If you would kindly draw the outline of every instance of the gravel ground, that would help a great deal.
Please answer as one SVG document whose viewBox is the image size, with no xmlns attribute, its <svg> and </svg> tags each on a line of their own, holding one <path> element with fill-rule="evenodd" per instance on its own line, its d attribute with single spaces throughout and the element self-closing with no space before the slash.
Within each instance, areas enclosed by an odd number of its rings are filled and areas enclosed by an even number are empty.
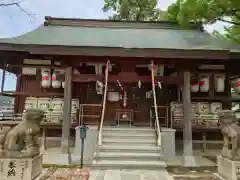
<svg viewBox="0 0 240 180">
<path fill-rule="evenodd" d="M 90 171 L 86 169 L 85 169 L 69 168 L 45 168 L 42 173 L 37 179 L 38 180 L 88 180 L 88 177 L 85 175 Z"/>
</svg>

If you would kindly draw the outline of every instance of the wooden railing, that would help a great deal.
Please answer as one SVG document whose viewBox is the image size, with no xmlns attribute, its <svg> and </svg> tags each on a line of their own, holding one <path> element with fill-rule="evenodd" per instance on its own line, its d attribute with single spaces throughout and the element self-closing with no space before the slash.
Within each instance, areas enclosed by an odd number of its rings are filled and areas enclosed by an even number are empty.
<svg viewBox="0 0 240 180">
<path fill-rule="evenodd" d="M 160 125 L 159 123 L 160 127 L 164 126 L 162 127 L 167 127 L 168 129 L 169 125 L 171 125 L 169 122 L 169 113 L 168 115 L 169 111 L 169 107 L 167 106 L 157 106 L 158 112 L 158 119 L 160 119 Z M 151 126 L 153 121 L 155 123 L 155 127 L 157 126 L 156 123 L 155 119 L 156 121 L 156 119 L 154 115 L 151 120 L 154 120 L 152 121 L 151 122 Z M 153 107 L 155 112 L 155 107 L 153 104 L 152 109 Z M 161 120 L 162 118 L 163 122 L 161 124 Z M 161 115 L 162 114 L 164 115 Z"/>
<path fill-rule="evenodd" d="M 108 83 L 108 79 L 109 67 L 110 61 L 107 61 L 105 72 L 105 79 L 104 92 L 103 101 L 102 110 L 100 123 L 98 137 L 98 145 L 102 145 L 102 130 L 103 124 L 105 113 L 106 100 L 107 94 Z"/>
<path fill-rule="evenodd" d="M 156 96 L 155 86 L 154 69 L 154 64 L 152 60 L 151 63 L 151 72 L 152 84 L 153 98 L 154 102 L 155 118 L 156 125 L 155 128 L 157 136 L 157 146 L 161 146 L 161 134 L 159 120 L 157 105 Z"/>
<path fill-rule="evenodd" d="M 95 107 L 98 108 L 99 106 L 99 110 L 102 106 L 102 104 L 80 104 L 79 115 L 79 125 L 83 125 L 84 123 L 84 118 L 100 119 L 101 117 L 101 115 L 99 114 L 88 114 L 84 113 L 84 110 L 87 110 L 85 109 L 91 107 L 91 108 Z"/>
</svg>

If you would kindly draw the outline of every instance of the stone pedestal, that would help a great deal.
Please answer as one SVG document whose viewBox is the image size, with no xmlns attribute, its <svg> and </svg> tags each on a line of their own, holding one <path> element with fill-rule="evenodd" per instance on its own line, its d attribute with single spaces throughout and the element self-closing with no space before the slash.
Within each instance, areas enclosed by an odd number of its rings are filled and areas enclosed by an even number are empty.
<svg viewBox="0 0 240 180">
<path fill-rule="evenodd" d="M 163 152 L 164 160 L 168 160 L 170 158 L 174 157 L 176 155 L 175 144 L 175 134 L 176 130 L 175 129 L 167 128 L 161 128 L 162 136 L 162 142 Z"/>
<path fill-rule="evenodd" d="M 84 154 L 83 163 L 86 165 L 91 165 L 93 161 L 94 157 L 94 153 L 96 150 L 96 146 L 98 138 L 98 127 L 96 126 L 88 126 L 89 129 L 88 129 L 85 141 L 84 142 Z M 81 143 L 80 132 L 80 128 L 79 126 L 75 128 L 76 132 L 75 141 L 75 146 L 74 155 L 80 157 L 81 155 Z M 80 163 L 80 159 L 79 162 L 77 163 Z"/>
<path fill-rule="evenodd" d="M 239 159 L 238 161 L 233 161 L 221 156 L 217 156 L 217 160 L 218 172 L 219 175 L 228 180 L 239 180 L 240 178 L 240 163 Z"/>
<path fill-rule="evenodd" d="M 34 180 L 42 171 L 42 155 L 39 155 L 33 158 L 10 158 L 4 157 L 0 158 L 0 176 L 2 180 Z"/>
</svg>

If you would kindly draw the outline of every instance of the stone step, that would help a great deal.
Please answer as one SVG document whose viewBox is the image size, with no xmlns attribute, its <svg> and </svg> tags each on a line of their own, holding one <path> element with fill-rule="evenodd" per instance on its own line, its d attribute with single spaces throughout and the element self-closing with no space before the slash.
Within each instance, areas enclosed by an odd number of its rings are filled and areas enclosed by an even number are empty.
<svg viewBox="0 0 240 180">
<path fill-rule="evenodd" d="M 106 160 L 113 160 L 115 159 L 116 161 L 121 160 L 160 160 L 162 157 L 160 153 L 154 152 L 99 152 L 95 154 L 95 158 L 97 159 Z"/>
<path fill-rule="evenodd" d="M 137 134 L 141 135 L 150 134 L 156 134 L 155 131 L 151 130 L 104 130 L 102 131 L 104 135 L 104 133 L 119 134 Z"/>
<path fill-rule="evenodd" d="M 136 138 L 143 139 L 156 138 L 156 134 L 152 132 L 146 133 L 136 133 L 120 132 L 104 132 L 104 130 L 102 134 L 103 138 L 111 138 L 115 137 L 119 138 L 123 139 L 122 138 L 126 139 L 133 138 L 138 139 Z"/>
<path fill-rule="evenodd" d="M 110 151 L 127 152 L 149 152 L 147 151 L 156 152 L 160 152 L 160 148 L 154 145 L 144 145 L 138 144 L 140 145 L 134 144 L 130 145 L 130 144 L 104 144 L 98 147 L 99 152 L 100 151 Z"/>
<path fill-rule="evenodd" d="M 109 143 L 113 144 L 124 143 L 139 144 L 156 144 L 156 138 L 142 139 L 140 139 L 135 137 L 121 138 L 117 137 L 113 136 L 115 137 L 104 137 L 103 139 L 103 143 Z"/>
<path fill-rule="evenodd" d="M 150 132 L 154 131 L 154 129 L 149 127 L 150 128 L 142 127 L 103 127 L 103 131 L 136 131 L 140 132 L 138 131 L 143 132 L 143 131 L 146 132 Z"/>
<path fill-rule="evenodd" d="M 146 169 L 150 170 L 151 169 L 165 169 L 166 167 L 166 163 L 162 161 L 158 160 L 147 161 L 143 161 L 123 160 L 117 160 L 119 161 L 113 160 L 94 160 L 93 163 L 93 167 L 97 167 L 103 169 L 139 169 Z"/>
</svg>

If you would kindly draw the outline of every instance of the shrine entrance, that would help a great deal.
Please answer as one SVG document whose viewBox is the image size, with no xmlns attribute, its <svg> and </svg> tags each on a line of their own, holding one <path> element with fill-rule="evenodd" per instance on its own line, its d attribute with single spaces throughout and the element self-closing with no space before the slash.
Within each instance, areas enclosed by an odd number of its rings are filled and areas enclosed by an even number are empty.
<svg viewBox="0 0 240 180">
<path fill-rule="evenodd" d="M 158 119 L 161 127 L 167 127 L 169 124 L 169 110 L 168 106 L 169 102 L 168 95 L 171 91 L 175 94 L 178 87 L 177 83 L 181 83 L 181 81 L 170 81 L 175 78 L 168 76 L 168 71 L 166 77 L 163 71 L 165 65 L 155 66 L 152 64 L 141 65 L 135 64 L 128 64 L 128 66 L 125 64 L 118 64 L 112 66 L 110 72 L 105 72 L 106 76 L 105 82 L 99 82 L 97 83 L 100 89 L 100 91 L 103 97 L 103 106 L 105 103 L 105 109 L 103 123 L 105 125 L 121 127 L 142 126 L 152 127 L 156 126 L 156 118 Z M 107 90 L 105 95 L 104 92 L 106 85 L 107 81 Z M 120 67 L 121 71 L 117 73 L 117 69 Z"/>
</svg>

